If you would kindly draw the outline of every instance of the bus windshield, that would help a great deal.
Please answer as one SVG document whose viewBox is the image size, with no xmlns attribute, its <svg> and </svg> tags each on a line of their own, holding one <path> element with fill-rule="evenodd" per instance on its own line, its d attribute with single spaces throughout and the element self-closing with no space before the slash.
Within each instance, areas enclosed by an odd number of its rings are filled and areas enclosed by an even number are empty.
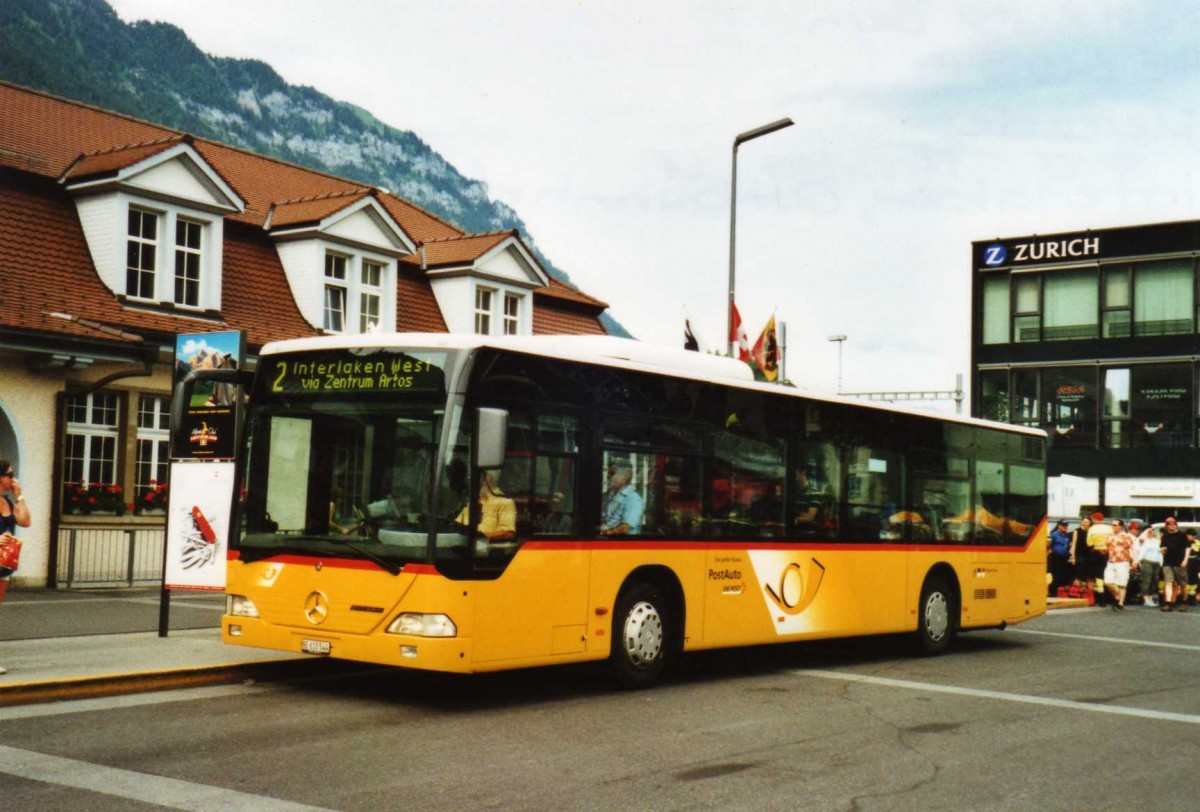
<svg viewBox="0 0 1200 812">
<path fill-rule="evenodd" d="M 390 353 L 381 362 L 386 375 L 396 357 L 422 370 L 402 391 L 370 372 L 378 359 L 324 357 L 319 359 L 290 355 L 266 359 L 249 417 L 250 451 L 245 480 L 240 557 L 248 561 L 286 553 L 364 559 L 393 572 L 406 563 L 429 561 L 431 555 L 465 554 L 468 538 L 465 526 L 454 520 L 467 501 L 465 477 L 437 479 L 438 469 L 456 470 L 437 458 L 445 431 L 461 445 L 458 406 L 447 406 L 445 379 L 448 353 Z M 314 386 L 288 378 L 293 375 L 308 376 Z"/>
</svg>

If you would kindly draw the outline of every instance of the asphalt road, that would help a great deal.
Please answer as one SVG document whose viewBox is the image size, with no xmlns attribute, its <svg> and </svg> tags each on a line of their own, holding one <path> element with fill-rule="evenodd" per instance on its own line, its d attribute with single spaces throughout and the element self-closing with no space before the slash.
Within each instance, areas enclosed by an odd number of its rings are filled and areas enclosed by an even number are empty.
<svg viewBox="0 0 1200 812">
<path fill-rule="evenodd" d="M 517 809 L 1112 810 L 1193 807 L 1200 788 L 1200 616 L 1132 609 L 1120 615 L 1106 611 L 1060 612 L 1010 630 L 966 635 L 952 655 L 931 659 L 912 658 L 900 640 L 878 638 L 688 656 L 658 689 L 630 693 L 614 690 L 595 668 L 565 668 L 462 678 L 334 667 L 316 678 L 0 709 L 0 789 L 5 810 L 75 809 Z"/>
</svg>

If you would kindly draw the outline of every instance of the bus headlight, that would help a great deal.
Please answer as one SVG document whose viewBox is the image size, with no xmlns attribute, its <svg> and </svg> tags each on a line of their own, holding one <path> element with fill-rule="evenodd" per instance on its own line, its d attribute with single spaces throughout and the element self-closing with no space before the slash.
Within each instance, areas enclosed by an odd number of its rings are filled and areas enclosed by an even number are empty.
<svg viewBox="0 0 1200 812">
<path fill-rule="evenodd" d="M 457 626 L 446 614 L 405 613 L 398 616 L 385 630 L 389 633 L 428 637 L 455 637 L 457 633 Z"/>
<path fill-rule="evenodd" d="M 260 617 L 259 611 L 252 601 L 248 598 L 244 596 L 233 594 L 228 594 L 226 613 L 235 616 L 255 618 Z"/>
</svg>

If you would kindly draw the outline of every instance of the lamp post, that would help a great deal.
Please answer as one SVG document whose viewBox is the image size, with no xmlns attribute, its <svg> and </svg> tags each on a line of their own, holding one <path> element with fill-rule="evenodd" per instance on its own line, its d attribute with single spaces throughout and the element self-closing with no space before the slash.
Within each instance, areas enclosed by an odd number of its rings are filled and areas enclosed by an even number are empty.
<svg viewBox="0 0 1200 812">
<path fill-rule="evenodd" d="M 789 118 L 784 118 L 779 120 L 739 134 L 734 138 L 732 150 L 731 211 L 730 224 L 729 282 L 727 316 L 728 355 L 734 358 L 734 342 L 732 318 L 734 304 L 735 284 L 736 230 L 737 166 L 738 147 L 743 143 L 769 134 L 793 125 L 795 123 Z"/>
<path fill-rule="evenodd" d="M 838 395 L 842 393 L 842 346 L 847 339 L 847 335 L 834 335 L 827 338 L 831 342 L 836 342 L 838 346 L 838 367 L 837 390 Z"/>
</svg>

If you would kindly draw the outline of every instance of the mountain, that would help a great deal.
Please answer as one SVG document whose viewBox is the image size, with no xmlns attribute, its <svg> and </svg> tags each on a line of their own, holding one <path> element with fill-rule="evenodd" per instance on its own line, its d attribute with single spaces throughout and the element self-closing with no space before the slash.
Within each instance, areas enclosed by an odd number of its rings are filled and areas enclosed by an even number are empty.
<svg viewBox="0 0 1200 812">
<path fill-rule="evenodd" d="M 183 31 L 173 25 L 140 21 L 125 25 L 105 0 L 0 0 L 0 79 L 143 119 L 367 184 L 384 187 L 472 233 L 517 228 L 549 273 L 570 284 L 569 276 L 543 256 L 523 221 L 511 207 L 490 197 L 485 182 L 467 178 L 415 134 L 381 122 L 365 109 L 332 99 L 312 88 L 287 84 L 271 67 L 262 61 L 213 57 L 199 50 Z M 606 313 L 602 318 L 610 334 L 630 335 Z"/>
</svg>

